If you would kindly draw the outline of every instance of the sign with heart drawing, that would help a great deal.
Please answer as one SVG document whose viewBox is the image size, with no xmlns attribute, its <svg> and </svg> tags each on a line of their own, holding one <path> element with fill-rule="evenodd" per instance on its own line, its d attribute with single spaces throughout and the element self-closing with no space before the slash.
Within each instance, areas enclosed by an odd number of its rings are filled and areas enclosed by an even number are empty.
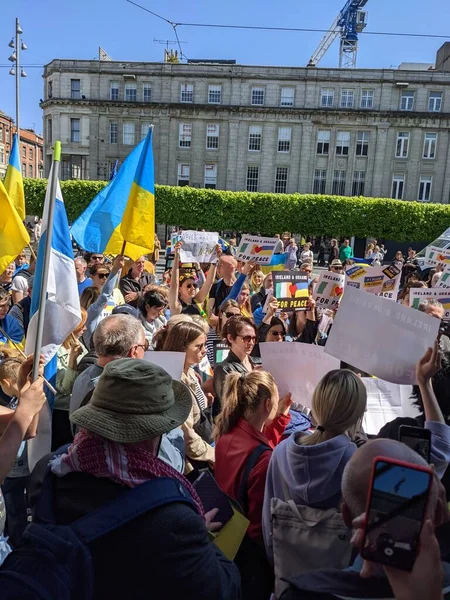
<svg viewBox="0 0 450 600">
<path fill-rule="evenodd" d="M 321 273 L 317 282 L 313 289 L 313 297 L 316 301 L 317 309 L 331 309 L 333 310 L 337 308 L 344 290 L 345 276 L 344 274 L 329 272 L 325 271 Z"/>
<path fill-rule="evenodd" d="M 307 273 L 299 271 L 275 271 L 272 273 L 274 289 L 274 294 L 278 302 L 279 309 L 283 311 L 302 310 L 307 310 L 309 299 L 309 279 Z"/>
<path fill-rule="evenodd" d="M 237 260 L 246 262 L 253 261 L 259 264 L 264 264 L 269 265 L 279 240 L 276 238 L 269 238 L 257 236 L 246 235 L 242 237 L 240 245 L 236 256 Z"/>
</svg>

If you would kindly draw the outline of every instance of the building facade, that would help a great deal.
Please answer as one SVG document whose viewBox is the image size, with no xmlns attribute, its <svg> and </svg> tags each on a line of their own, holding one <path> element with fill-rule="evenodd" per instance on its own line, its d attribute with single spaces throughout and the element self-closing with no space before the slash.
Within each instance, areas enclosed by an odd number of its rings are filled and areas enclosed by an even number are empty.
<svg viewBox="0 0 450 600">
<path fill-rule="evenodd" d="M 6 173 L 8 164 L 14 130 L 13 128 L 14 124 L 13 119 L 0 110 L 0 179 L 3 179 Z"/>
<path fill-rule="evenodd" d="M 155 175 L 157 183 L 236 190 L 288 193 L 317 193 L 382 197 L 448 203 L 450 196 L 450 72 L 431 70 L 353 70 L 250 66 L 206 63 L 194 64 L 135 63 L 69 60 L 54 60 L 45 67 L 43 102 L 46 173 L 49 169 L 52 141 L 61 140 L 63 149 L 61 178 L 108 179 L 114 160 L 122 161 L 146 134 L 150 123 L 154 125 Z"/>
<path fill-rule="evenodd" d="M 21 164 L 22 177 L 41 178 L 44 176 L 44 159 L 43 155 L 44 147 L 44 143 L 43 136 L 37 134 L 31 129 L 21 129 L 20 138 L 20 148 L 19 152 Z M 13 135 L 16 131 L 14 121 L 11 117 L 0 111 L 0 179 L 5 176 L 9 160 L 13 139 Z"/>
</svg>

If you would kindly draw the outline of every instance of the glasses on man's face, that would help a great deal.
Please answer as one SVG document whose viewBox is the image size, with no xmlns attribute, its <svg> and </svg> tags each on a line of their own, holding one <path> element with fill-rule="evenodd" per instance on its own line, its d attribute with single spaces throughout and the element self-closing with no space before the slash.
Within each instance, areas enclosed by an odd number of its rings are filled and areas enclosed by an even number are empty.
<svg viewBox="0 0 450 600">
<path fill-rule="evenodd" d="M 228 318 L 232 318 L 230 317 L 240 316 L 240 313 L 232 312 L 226 312 L 224 313 L 227 319 Z"/>
<path fill-rule="evenodd" d="M 108 277 L 108 273 L 97 273 L 96 276 L 101 279 L 106 279 Z"/>
<path fill-rule="evenodd" d="M 285 337 L 285 333 L 281 331 L 274 330 L 270 330 L 268 333 L 274 337 L 280 337 L 284 339 Z"/>
<path fill-rule="evenodd" d="M 256 336 L 245 335 L 245 336 L 240 335 L 236 336 L 239 337 L 243 340 L 245 344 L 251 344 L 249 343 L 255 344 L 257 340 Z"/>
<path fill-rule="evenodd" d="M 144 351 L 148 351 L 150 347 L 150 344 L 148 340 L 146 339 L 144 344 L 136 344 L 137 347 L 140 347 L 144 349 Z"/>
</svg>

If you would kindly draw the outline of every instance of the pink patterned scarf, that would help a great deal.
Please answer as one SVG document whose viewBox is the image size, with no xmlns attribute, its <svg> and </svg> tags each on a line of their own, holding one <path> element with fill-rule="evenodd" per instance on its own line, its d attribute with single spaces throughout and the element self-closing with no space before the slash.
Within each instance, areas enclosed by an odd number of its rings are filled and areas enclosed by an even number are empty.
<svg viewBox="0 0 450 600">
<path fill-rule="evenodd" d="M 77 435 L 66 453 L 55 458 L 51 464 L 51 469 L 54 474 L 60 477 L 72 472 L 82 472 L 101 478 L 106 478 L 132 488 L 155 477 L 170 477 L 176 479 L 183 484 L 190 493 L 200 515 L 204 518 L 204 510 L 200 499 L 193 487 L 185 477 L 170 466 L 152 454 L 139 443 L 131 444 L 123 444 L 110 441 L 86 430 L 82 429 Z"/>
</svg>

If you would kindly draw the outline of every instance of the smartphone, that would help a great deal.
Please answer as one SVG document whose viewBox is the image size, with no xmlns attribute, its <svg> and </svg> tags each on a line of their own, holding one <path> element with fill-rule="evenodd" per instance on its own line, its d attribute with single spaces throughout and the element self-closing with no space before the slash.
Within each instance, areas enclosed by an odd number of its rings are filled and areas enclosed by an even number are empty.
<svg viewBox="0 0 450 600">
<path fill-rule="evenodd" d="M 366 512 L 366 521 L 361 555 L 365 559 L 408 571 L 412 570 L 418 551 L 421 528 L 425 518 L 433 477 L 432 469 L 382 457 L 375 457 L 374 462 Z"/>
<path fill-rule="evenodd" d="M 231 519 L 234 513 L 230 502 L 227 496 L 219 487 L 216 481 L 210 472 L 206 470 L 201 472 L 199 476 L 192 485 L 201 499 L 205 512 L 208 512 L 216 507 L 219 511 L 214 518 L 214 522 L 220 522 L 224 525 Z"/>
<path fill-rule="evenodd" d="M 405 444 L 415 451 L 429 463 L 430 463 L 431 444 L 431 431 L 427 429 L 413 426 L 401 425 L 399 429 L 399 441 Z"/>
</svg>

